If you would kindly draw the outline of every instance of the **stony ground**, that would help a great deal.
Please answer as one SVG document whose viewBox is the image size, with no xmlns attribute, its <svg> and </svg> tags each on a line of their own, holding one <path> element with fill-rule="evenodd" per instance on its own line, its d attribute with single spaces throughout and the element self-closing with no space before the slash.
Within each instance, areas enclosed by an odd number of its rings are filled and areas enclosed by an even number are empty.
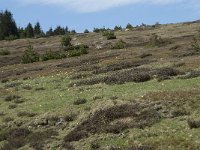
<svg viewBox="0 0 200 150">
<path fill-rule="evenodd" d="M 13 149 L 30 150 L 34 149 L 38 150 L 47 149 L 88 150 L 92 149 L 107 150 L 194 150 L 200 149 L 200 120 L 199 116 L 200 112 L 200 54 L 192 49 L 191 44 L 193 37 L 199 34 L 200 22 L 194 22 L 192 23 L 186 23 L 162 25 L 155 27 L 136 28 L 130 31 L 119 31 L 115 32 L 117 39 L 113 40 L 108 40 L 100 33 L 78 34 L 74 35 L 71 43 L 76 44 L 82 43 L 89 45 L 89 53 L 83 56 L 28 64 L 21 64 L 21 58 L 25 49 L 30 43 L 38 53 L 43 54 L 46 50 L 58 51 L 60 48 L 60 41 L 61 37 L 54 37 L 34 39 L 27 39 L 11 41 L 0 41 L 0 47 L 9 50 L 12 54 L 0 57 L 0 150 L 8 150 Z M 153 33 L 155 33 L 162 38 L 163 43 L 159 45 L 153 45 L 150 42 Z M 111 46 L 116 43 L 120 38 L 127 43 L 124 49 L 111 49 Z"/>
</svg>

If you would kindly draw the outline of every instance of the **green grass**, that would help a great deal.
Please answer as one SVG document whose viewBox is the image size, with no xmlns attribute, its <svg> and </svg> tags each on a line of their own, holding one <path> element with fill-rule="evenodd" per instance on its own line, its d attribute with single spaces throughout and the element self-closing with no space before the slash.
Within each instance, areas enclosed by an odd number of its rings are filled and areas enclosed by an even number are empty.
<svg viewBox="0 0 200 150">
<path fill-rule="evenodd" d="M 25 103 L 19 104 L 17 108 L 12 110 L 8 109 L 8 105 L 13 103 L 11 102 L 5 102 L 2 97 L 0 100 L 0 110 L 7 115 L 4 117 L 0 117 L 0 124 L 6 116 L 14 118 L 17 120 L 28 120 L 16 116 L 17 112 L 23 111 L 34 112 L 42 116 L 42 115 L 50 113 L 56 115 L 73 112 L 80 115 L 77 120 L 70 125 L 73 126 L 80 121 L 80 118 L 86 117 L 92 110 L 115 104 L 110 98 L 114 96 L 118 96 L 117 102 L 118 104 L 136 100 L 139 99 L 147 93 L 150 92 L 165 91 L 188 90 L 200 87 L 200 78 L 189 79 L 187 80 L 175 79 L 158 82 L 155 79 L 148 82 L 140 83 L 129 83 L 118 85 L 110 85 L 100 84 L 91 86 L 75 87 L 69 88 L 68 86 L 72 81 L 69 77 L 63 74 L 60 74 L 51 76 L 41 77 L 33 79 L 12 81 L 8 83 L 0 83 L 0 89 L 4 89 L 5 84 L 20 82 L 24 83 L 16 88 L 8 89 L 6 93 L 2 92 L 0 96 L 11 94 L 19 95 L 25 99 Z M 136 141 L 148 145 L 154 146 L 158 149 L 185 149 L 188 145 L 199 146 L 198 142 L 200 129 L 189 130 L 186 119 L 181 120 L 177 119 L 163 119 L 162 121 L 149 128 L 145 128 L 145 130 L 137 129 L 129 129 L 127 133 L 124 131 L 126 136 L 115 136 L 107 134 L 103 139 L 99 140 L 101 146 L 107 147 L 105 146 L 112 145 L 118 147 L 125 147 L 132 144 Z M 102 133 L 97 136 L 92 136 L 90 140 L 86 139 L 81 142 L 75 142 L 76 147 L 82 147 L 89 148 L 91 141 L 96 138 L 101 138 L 105 136 Z M 76 98 L 86 98 L 88 103 L 80 105 L 74 105 L 73 103 Z M 23 86 L 27 86 L 27 85 L 33 88 L 30 90 L 23 89 Z M 101 96 L 104 98 L 97 100 L 92 100 L 96 96 Z M 45 90 L 38 91 L 34 90 L 43 86 Z M 91 108 L 91 110 L 86 110 L 87 108 Z"/>
</svg>

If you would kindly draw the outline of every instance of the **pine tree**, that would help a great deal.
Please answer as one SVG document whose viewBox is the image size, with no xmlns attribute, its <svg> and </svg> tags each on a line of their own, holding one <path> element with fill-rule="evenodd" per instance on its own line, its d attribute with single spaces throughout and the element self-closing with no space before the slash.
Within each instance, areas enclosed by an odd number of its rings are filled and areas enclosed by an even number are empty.
<svg viewBox="0 0 200 150">
<path fill-rule="evenodd" d="M 19 38 L 26 38 L 26 34 L 24 28 L 20 27 L 18 28 Z"/>
<path fill-rule="evenodd" d="M 65 34 L 69 33 L 69 29 L 66 25 L 65 30 Z"/>
<path fill-rule="evenodd" d="M 4 40 L 2 39 L 8 38 L 12 36 L 14 37 L 18 37 L 18 32 L 16 24 L 13 18 L 13 17 L 12 13 L 7 10 L 3 11 L 5 12 L 1 11 L 0 14 L 0 40 Z"/>
<path fill-rule="evenodd" d="M 54 33 L 52 27 L 50 27 L 50 29 L 46 32 L 46 36 L 54 36 Z"/>
<path fill-rule="evenodd" d="M 41 27 L 39 22 L 38 21 L 34 27 L 34 36 L 39 37 L 43 34 L 42 33 Z"/>
<path fill-rule="evenodd" d="M 126 29 L 132 29 L 133 27 L 129 22 L 126 27 Z"/>
<path fill-rule="evenodd" d="M 65 33 L 65 29 L 60 26 L 59 27 L 58 25 L 54 31 L 54 35 L 64 35 Z"/>
<path fill-rule="evenodd" d="M 26 36 L 27 38 L 31 38 L 34 37 L 34 30 L 31 23 L 29 23 L 26 28 L 25 30 Z"/>
</svg>

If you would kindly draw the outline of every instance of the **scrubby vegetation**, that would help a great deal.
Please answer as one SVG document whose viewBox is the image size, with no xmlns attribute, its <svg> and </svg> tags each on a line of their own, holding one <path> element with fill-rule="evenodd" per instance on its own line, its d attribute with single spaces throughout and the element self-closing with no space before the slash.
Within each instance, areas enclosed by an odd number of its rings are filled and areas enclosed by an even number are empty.
<svg viewBox="0 0 200 150">
<path fill-rule="evenodd" d="M 10 55 L 10 51 L 6 49 L 1 48 L 0 51 L 0 55 L 2 56 L 6 55 Z"/>
<path fill-rule="evenodd" d="M 41 60 L 44 61 L 55 59 L 60 59 L 68 57 L 67 56 L 67 54 L 63 51 L 58 51 L 54 52 L 51 50 L 47 51 L 46 52 L 46 53 L 41 56 Z"/>
<path fill-rule="evenodd" d="M 103 37 L 104 35 L 107 39 L 108 40 L 116 39 L 116 36 L 113 31 L 104 31 L 103 33 Z"/>
<path fill-rule="evenodd" d="M 61 41 L 61 45 L 65 47 L 67 47 L 71 46 L 71 40 L 72 40 L 70 36 L 69 35 L 65 35 L 67 36 L 62 37 Z"/>
<path fill-rule="evenodd" d="M 58 26 L 56 30 L 51 28 L 47 36 L 62 35 L 48 38 L 37 38 L 43 35 L 40 24 L 32 25 L 33 31 L 33 39 L 27 39 L 11 41 L 0 41 L 1 48 L 10 51 L 10 55 L 0 57 L 0 149 L 31 149 L 35 150 L 50 149 L 91 150 L 89 149 L 116 150 L 147 150 L 178 149 L 176 150 L 200 149 L 199 139 L 200 87 L 199 53 L 192 46 L 193 36 L 198 37 L 197 27 L 199 29 L 199 22 L 188 23 L 172 24 L 151 26 L 143 24 L 127 30 L 117 26 L 114 31 L 109 29 L 103 28 L 95 29 L 100 33 L 72 33 L 69 29 Z M 101 35 L 112 32 L 120 40 L 108 40 Z M 20 63 L 22 58 L 27 58 L 25 62 L 36 62 L 27 64 Z M 20 37 L 26 32 L 21 32 Z M 112 47 L 118 49 L 113 51 Z M 62 37 L 64 42 L 61 45 Z"/>
<path fill-rule="evenodd" d="M 21 59 L 22 63 L 24 63 L 24 64 L 36 62 L 40 60 L 40 57 L 38 53 L 34 51 L 32 46 L 30 44 L 27 49 L 24 53 L 22 57 L 22 61 Z"/>
<path fill-rule="evenodd" d="M 126 45 L 126 42 L 122 41 L 124 40 L 121 40 L 117 41 L 113 46 L 112 44 L 112 49 L 124 49 Z"/>
</svg>

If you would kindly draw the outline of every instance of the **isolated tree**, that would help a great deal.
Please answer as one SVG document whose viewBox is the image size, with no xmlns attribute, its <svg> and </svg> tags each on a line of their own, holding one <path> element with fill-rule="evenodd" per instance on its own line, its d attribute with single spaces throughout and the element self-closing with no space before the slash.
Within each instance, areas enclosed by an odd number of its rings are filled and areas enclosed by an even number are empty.
<svg viewBox="0 0 200 150">
<path fill-rule="evenodd" d="M 89 33 L 89 31 L 90 30 L 86 29 L 85 28 L 84 33 Z"/>
<path fill-rule="evenodd" d="M 42 32 L 41 27 L 39 22 L 38 21 L 34 27 L 34 36 L 41 36 L 42 34 Z"/>
<path fill-rule="evenodd" d="M 12 13 L 7 10 L 3 11 L 5 12 L 1 11 L 0 14 L 0 40 L 2 40 L 6 38 L 7 37 L 13 36 L 18 37 L 18 32 L 16 24 L 13 18 L 13 17 Z"/>
<path fill-rule="evenodd" d="M 65 34 L 68 33 L 69 33 L 69 29 L 66 25 L 65 30 Z"/>
<path fill-rule="evenodd" d="M 38 53 L 34 51 L 32 46 L 30 44 L 25 51 L 22 57 L 22 61 L 21 59 L 22 63 L 27 64 L 27 63 L 31 63 L 39 61 L 40 57 Z"/>
<path fill-rule="evenodd" d="M 71 46 L 71 40 L 72 40 L 70 36 L 69 35 L 65 35 L 67 36 L 62 37 L 61 41 L 61 45 L 64 47 Z"/>
<path fill-rule="evenodd" d="M 27 38 L 31 38 L 34 37 L 34 30 L 31 23 L 29 23 L 26 28 L 25 30 L 26 36 Z"/>
</svg>

